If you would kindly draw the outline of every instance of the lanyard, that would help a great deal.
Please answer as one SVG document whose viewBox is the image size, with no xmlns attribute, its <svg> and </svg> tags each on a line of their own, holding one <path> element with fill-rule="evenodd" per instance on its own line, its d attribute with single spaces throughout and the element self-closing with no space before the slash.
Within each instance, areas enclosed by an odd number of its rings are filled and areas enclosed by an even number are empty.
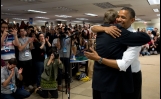
<svg viewBox="0 0 161 99">
<path fill-rule="evenodd" d="M 23 43 L 25 44 L 25 43 L 27 39 L 26 36 L 24 39 L 22 38 Z M 25 48 L 26 51 L 27 49 L 28 44 Z"/>
<path fill-rule="evenodd" d="M 63 52 L 67 52 L 67 45 L 65 41 L 65 39 L 63 39 Z"/>
<path fill-rule="evenodd" d="M 14 92 L 14 87 L 12 83 L 12 77 L 10 81 L 11 83 L 10 87 L 12 91 L 13 94 Z M 7 67 L 6 66 L 7 70 L 8 76 L 9 74 L 9 72 Z"/>
<path fill-rule="evenodd" d="M 67 45 L 65 41 L 67 39 L 63 39 L 64 47 L 66 47 L 66 45 Z"/>
<path fill-rule="evenodd" d="M 25 36 L 24 40 L 22 37 L 23 43 L 25 43 L 27 38 Z"/>
<path fill-rule="evenodd" d="M 7 70 L 8 76 L 10 76 L 8 69 Z M 12 77 L 10 81 L 12 84 Z"/>
</svg>

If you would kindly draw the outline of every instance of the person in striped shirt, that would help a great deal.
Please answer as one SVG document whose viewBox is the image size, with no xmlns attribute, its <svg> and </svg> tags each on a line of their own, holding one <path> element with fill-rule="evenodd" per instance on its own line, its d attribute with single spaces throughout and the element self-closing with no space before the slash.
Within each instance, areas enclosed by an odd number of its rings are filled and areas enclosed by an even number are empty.
<svg viewBox="0 0 161 99">
<path fill-rule="evenodd" d="M 14 58 L 15 58 L 15 47 L 13 46 L 19 46 L 19 43 L 17 35 L 17 30 L 12 28 L 12 30 L 11 28 L 9 33 L 8 24 L 4 22 L 2 23 L 1 24 L 1 59 L 3 59 L 6 63 L 9 59 Z"/>
</svg>

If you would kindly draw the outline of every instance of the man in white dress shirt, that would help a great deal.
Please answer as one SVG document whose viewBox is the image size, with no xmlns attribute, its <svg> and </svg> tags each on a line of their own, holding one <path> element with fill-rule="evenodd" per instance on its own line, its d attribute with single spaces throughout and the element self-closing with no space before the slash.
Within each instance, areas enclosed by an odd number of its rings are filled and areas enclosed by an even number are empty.
<svg viewBox="0 0 161 99">
<path fill-rule="evenodd" d="M 121 71 L 125 71 L 126 73 L 126 69 L 131 65 L 132 72 L 133 74 L 134 92 L 132 93 L 126 94 L 126 96 L 122 99 L 141 99 L 141 91 L 142 81 L 141 68 L 140 63 L 138 59 L 141 48 L 141 46 L 136 46 L 138 47 L 128 47 L 126 51 L 123 54 L 123 55 L 122 59 L 118 59 L 116 60 L 103 58 L 102 60 L 102 64 L 104 64 L 113 68 L 116 68 L 120 70 Z M 133 9 L 128 7 L 124 7 L 119 11 L 118 16 L 115 21 L 123 27 L 130 31 L 135 32 L 135 31 L 131 26 L 131 25 L 135 20 L 135 13 Z M 119 36 L 119 33 L 113 33 L 116 32 L 116 27 L 107 27 L 97 26 L 93 26 L 91 29 L 94 33 L 101 32 L 103 31 L 113 36 Z M 88 52 L 85 52 L 85 54 L 88 58 L 93 60 L 98 61 L 99 58 L 100 60 L 100 56 L 97 53 L 97 52 L 92 49 L 92 53 Z"/>
</svg>

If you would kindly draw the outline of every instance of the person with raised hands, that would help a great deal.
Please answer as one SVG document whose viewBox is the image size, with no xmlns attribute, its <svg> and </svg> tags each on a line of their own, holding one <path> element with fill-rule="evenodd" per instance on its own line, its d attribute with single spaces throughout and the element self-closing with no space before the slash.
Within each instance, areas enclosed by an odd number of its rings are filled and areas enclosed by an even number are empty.
<svg viewBox="0 0 161 99">
<path fill-rule="evenodd" d="M 22 99 L 27 98 L 31 95 L 30 94 L 28 91 L 18 88 L 17 89 L 16 82 L 16 77 L 20 80 L 22 81 L 23 77 L 22 75 L 23 69 L 21 68 L 18 70 L 17 66 L 16 68 L 17 62 L 16 58 L 12 58 L 8 60 L 8 62 L 7 66 L 2 67 L 1 70 L 1 98 L 4 99 Z"/>
<path fill-rule="evenodd" d="M 48 38 L 47 37 L 45 41 L 45 39 L 44 34 L 40 33 L 38 35 L 38 41 L 34 42 L 33 43 L 33 44 L 35 48 L 35 52 L 34 56 L 35 54 L 34 58 L 35 56 L 34 62 L 36 70 L 36 81 L 37 87 L 40 87 L 41 78 L 41 74 L 42 74 L 44 69 L 44 65 L 45 55 L 47 50 L 46 49 L 47 45 L 49 47 L 51 47 L 51 45 Z"/>
<path fill-rule="evenodd" d="M 17 30 L 13 28 L 9 29 L 8 28 L 8 24 L 4 22 L 2 23 L 1 24 L 1 59 L 2 59 L 7 63 L 8 60 L 12 58 L 15 58 L 15 47 L 13 46 L 19 46 L 19 41 L 17 35 Z"/>
</svg>

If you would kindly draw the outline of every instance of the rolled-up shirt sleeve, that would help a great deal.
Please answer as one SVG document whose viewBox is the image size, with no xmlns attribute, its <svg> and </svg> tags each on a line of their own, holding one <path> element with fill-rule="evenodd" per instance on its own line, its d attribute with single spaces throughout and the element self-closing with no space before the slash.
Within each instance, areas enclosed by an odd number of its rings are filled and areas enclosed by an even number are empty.
<svg viewBox="0 0 161 99">
<path fill-rule="evenodd" d="M 126 71 L 126 70 L 133 62 L 138 56 L 138 52 L 140 52 L 141 48 L 142 47 L 139 46 L 135 47 L 128 47 L 128 48 L 123 54 L 123 55 L 122 59 L 117 59 L 116 62 L 117 60 L 117 64 L 120 69 L 120 71 Z"/>
<path fill-rule="evenodd" d="M 97 26 L 101 26 L 99 25 L 94 25 L 90 27 L 89 32 L 96 33 L 92 31 L 92 27 Z"/>
</svg>

